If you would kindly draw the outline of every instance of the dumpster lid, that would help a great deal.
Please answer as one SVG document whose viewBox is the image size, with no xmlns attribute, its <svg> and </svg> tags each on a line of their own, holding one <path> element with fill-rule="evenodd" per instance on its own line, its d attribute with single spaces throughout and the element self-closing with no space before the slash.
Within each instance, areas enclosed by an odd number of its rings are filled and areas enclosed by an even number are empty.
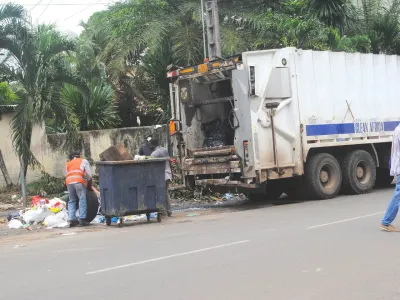
<svg viewBox="0 0 400 300">
<path fill-rule="evenodd" d="M 133 160 L 115 161 L 97 161 L 96 164 L 99 165 L 119 165 L 138 164 L 142 164 L 154 162 L 165 162 L 170 160 L 170 158 L 151 158 L 153 159 L 137 160 Z"/>
</svg>

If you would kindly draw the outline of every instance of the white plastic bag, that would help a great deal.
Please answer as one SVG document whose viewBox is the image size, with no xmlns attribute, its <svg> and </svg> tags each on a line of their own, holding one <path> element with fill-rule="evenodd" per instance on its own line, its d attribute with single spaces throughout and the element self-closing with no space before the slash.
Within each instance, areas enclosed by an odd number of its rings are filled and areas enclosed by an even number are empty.
<svg viewBox="0 0 400 300">
<path fill-rule="evenodd" d="M 62 209 L 66 208 L 66 202 L 58 198 L 54 198 L 48 201 L 50 202 L 46 205 L 49 208 L 54 207 L 58 207 Z"/>
<path fill-rule="evenodd" d="M 54 215 L 55 214 L 50 215 L 46 217 L 43 223 L 44 225 L 50 227 L 54 227 L 56 228 L 61 225 L 66 225 L 63 223 L 66 223 L 68 219 L 68 214 L 66 210 L 63 210 L 58 213 Z"/>
<path fill-rule="evenodd" d="M 68 228 L 70 226 L 68 222 L 62 222 L 64 223 L 60 223 L 54 226 L 53 228 Z"/>
<path fill-rule="evenodd" d="M 18 229 L 23 227 L 23 225 L 21 221 L 16 219 L 12 219 L 14 220 L 9 221 L 8 226 L 11 229 Z"/>
<path fill-rule="evenodd" d="M 30 210 L 26 212 L 23 216 L 23 220 L 28 224 L 32 223 L 36 224 L 41 222 L 45 220 L 45 218 L 51 215 L 53 215 L 46 206 L 44 206 L 34 210 Z"/>
</svg>

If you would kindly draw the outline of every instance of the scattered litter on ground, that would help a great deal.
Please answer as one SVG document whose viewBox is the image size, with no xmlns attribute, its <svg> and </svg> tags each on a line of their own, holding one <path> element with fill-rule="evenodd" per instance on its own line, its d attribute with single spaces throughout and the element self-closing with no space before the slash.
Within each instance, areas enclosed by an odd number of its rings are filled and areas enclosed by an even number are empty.
<svg viewBox="0 0 400 300">
<path fill-rule="evenodd" d="M 100 224 L 105 223 L 105 217 L 101 215 L 97 215 L 93 221 L 92 220 L 91 224 Z"/>
<path fill-rule="evenodd" d="M 118 223 L 119 219 L 118 217 L 113 217 L 111 220 L 112 223 Z"/>
<path fill-rule="evenodd" d="M 45 205 L 34 209 L 28 210 L 23 216 L 23 218 L 24 222 L 30 224 L 32 223 L 36 225 L 37 224 L 44 221 L 48 216 L 52 215 L 52 213 Z"/>
<path fill-rule="evenodd" d="M 23 228 L 23 225 L 21 221 L 16 219 L 11 220 L 8 224 L 8 227 L 11 229 L 18 229 Z"/>
<path fill-rule="evenodd" d="M 232 200 L 234 196 L 232 194 L 228 193 L 227 193 L 223 195 L 223 199 L 226 200 Z"/>
<path fill-rule="evenodd" d="M 43 224 L 44 225 L 48 227 L 59 228 L 68 227 L 68 222 L 67 224 L 68 216 L 68 212 L 64 209 L 62 210 L 56 214 L 52 214 L 48 216 L 44 219 Z M 64 225 L 66 224 L 67 226 Z"/>
<path fill-rule="evenodd" d="M 31 226 L 27 224 L 26 224 L 22 227 L 25 229 L 29 231 L 32 231 L 33 230 Z"/>
<path fill-rule="evenodd" d="M 31 225 L 37 225 L 39 224 L 44 226 L 48 229 L 53 228 L 65 228 L 70 226 L 67 221 L 68 217 L 68 213 L 66 209 L 66 202 L 58 198 L 54 198 L 50 200 L 43 198 L 40 196 L 34 196 L 32 199 L 31 207 L 24 210 L 10 212 L 7 217 L 8 223 L 8 227 L 12 229 L 20 229 L 22 228 L 31 231 L 33 230 Z"/>
<path fill-rule="evenodd" d="M 77 233 L 76 232 L 73 232 L 69 233 L 64 233 L 61 235 L 66 236 L 70 236 L 77 235 Z"/>
<path fill-rule="evenodd" d="M 20 211 L 12 211 L 14 212 L 10 212 L 7 217 L 7 220 L 10 221 L 13 219 L 15 219 L 19 217 L 20 217 L 21 213 Z"/>
<path fill-rule="evenodd" d="M 27 246 L 27 244 L 23 244 L 21 245 L 15 245 L 13 248 L 15 249 L 25 247 Z"/>
<path fill-rule="evenodd" d="M 198 214 L 192 213 L 190 214 L 185 215 L 188 217 L 193 217 L 198 216 Z"/>
</svg>

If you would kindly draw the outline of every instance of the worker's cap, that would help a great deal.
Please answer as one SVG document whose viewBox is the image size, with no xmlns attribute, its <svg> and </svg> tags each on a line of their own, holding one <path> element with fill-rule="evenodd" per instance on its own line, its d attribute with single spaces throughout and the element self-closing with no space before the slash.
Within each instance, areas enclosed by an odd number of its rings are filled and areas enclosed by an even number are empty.
<svg viewBox="0 0 400 300">
<path fill-rule="evenodd" d="M 152 140 L 152 136 L 149 136 L 145 139 L 149 142 Z"/>
<path fill-rule="evenodd" d="M 76 157 L 80 157 L 80 152 L 78 151 L 74 151 L 69 154 L 69 159 L 71 159 L 71 160 Z"/>
</svg>

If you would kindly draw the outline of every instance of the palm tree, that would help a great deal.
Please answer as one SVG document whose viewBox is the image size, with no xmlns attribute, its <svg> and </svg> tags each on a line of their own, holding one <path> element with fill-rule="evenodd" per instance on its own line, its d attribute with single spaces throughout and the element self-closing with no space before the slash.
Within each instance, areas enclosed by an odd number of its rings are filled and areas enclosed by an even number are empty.
<svg viewBox="0 0 400 300">
<path fill-rule="evenodd" d="M 13 61 L 2 63 L 0 71 L 13 81 L 19 82 L 19 88 L 16 92 L 18 98 L 16 112 L 11 124 L 12 138 L 15 150 L 20 159 L 21 165 L 21 175 L 23 179 L 28 166 L 39 166 L 38 162 L 30 148 L 32 136 L 32 130 L 35 125 L 42 126 L 47 114 L 53 113 L 58 123 L 67 123 L 68 140 L 73 140 L 75 129 L 72 122 L 68 122 L 70 117 L 68 106 L 60 97 L 61 89 L 65 83 L 74 83 L 75 79 L 71 74 L 65 59 L 65 54 L 74 49 L 75 43 L 54 29 L 54 25 L 39 25 L 29 30 L 25 38 L 16 39 L 8 50 L 12 53 Z"/>
<path fill-rule="evenodd" d="M 371 51 L 376 54 L 382 53 L 389 54 L 400 54 L 400 0 L 393 0 L 388 4 L 375 0 L 361 0 L 362 4 L 360 8 L 359 16 L 359 32 L 365 33 L 371 41 Z"/>
<path fill-rule="evenodd" d="M 327 25 L 338 28 L 340 32 L 343 32 L 345 28 L 348 24 L 354 14 L 354 6 L 351 1 L 347 0 L 310 0 L 309 5 L 310 12 L 310 16 L 315 18 L 321 21 Z"/>
<path fill-rule="evenodd" d="M 20 5 L 12 3 L 0 4 L 0 49 L 8 50 L 17 39 L 24 36 L 28 27 L 27 16 L 25 9 Z"/>
<path fill-rule="evenodd" d="M 77 121 L 79 125 L 79 130 L 83 131 L 92 130 L 97 130 L 111 128 L 115 127 L 118 123 L 119 119 L 116 108 L 113 103 L 115 93 L 110 84 L 99 84 L 99 82 L 93 82 L 88 84 L 88 87 L 84 89 L 70 85 L 65 86 L 62 91 L 62 97 L 70 106 L 74 117 Z"/>
</svg>

